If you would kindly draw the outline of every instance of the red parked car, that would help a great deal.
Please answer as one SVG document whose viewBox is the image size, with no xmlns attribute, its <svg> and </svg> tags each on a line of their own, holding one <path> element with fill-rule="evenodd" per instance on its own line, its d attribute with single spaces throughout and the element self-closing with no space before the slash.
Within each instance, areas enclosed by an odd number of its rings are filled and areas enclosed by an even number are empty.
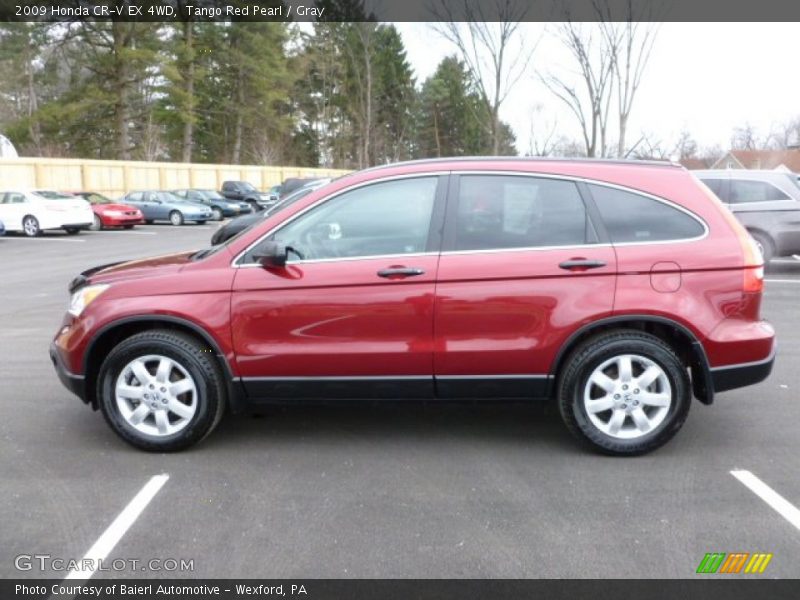
<svg viewBox="0 0 800 600">
<path fill-rule="evenodd" d="M 94 222 L 90 228 L 93 230 L 100 230 L 106 227 L 122 227 L 126 229 L 132 229 L 135 225 L 144 223 L 144 219 L 141 211 L 137 208 L 129 205 L 117 203 L 101 194 L 94 192 L 73 192 L 74 195 L 79 196 L 90 202 L 94 215 Z"/>
<path fill-rule="evenodd" d="M 775 330 L 760 317 L 764 263 L 750 236 L 708 189 L 680 166 L 666 163 L 481 158 L 419 161 L 365 170 L 334 181 L 222 245 L 196 252 L 96 267 L 72 281 L 70 308 L 50 352 L 61 382 L 97 410 L 123 439 L 144 450 L 166 451 L 184 448 L 208 435 L 224 414 L 275 401 L 354 399 L 556 399 L 569 431 L 592 447 L 609 454 L 630 455 L 650 451 L 672 438 L 686 420 L 692 398 L 709 405 L 719 392 L 760 382 L 771 372 L 775 350 Z"/>
</svg>

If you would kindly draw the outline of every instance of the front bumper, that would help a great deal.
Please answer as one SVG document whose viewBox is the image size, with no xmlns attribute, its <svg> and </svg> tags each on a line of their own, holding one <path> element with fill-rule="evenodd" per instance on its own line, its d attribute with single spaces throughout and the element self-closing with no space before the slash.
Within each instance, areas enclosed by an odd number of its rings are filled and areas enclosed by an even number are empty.
<svg viewBox="0 0 800 600">
<path fill-rule="evenodd" d="M 770 374 L 774 364 L 776 353 L 776 348 L 774 345 L 771 353 L 766 359 L 759 361 L 722 366 L 710 369 L 711 380 L 715 392 L 720 392 L 756 384 L 766 379 Z"/>
<path fill-rule="evenodd" d="M 141 216 L 113 216 L 101 215 L 100 218 L 103 224 L 103 225 L 112 227 L 117 226 L 144 224 L 144 218 Z"/>
<path fill-rule="evenodd" d="M 88 403 L 88 399 L 86 393 L 85 379 L 83 375 L 77 375 L 70 372 L 66 367 L 57 345 L 53 342 L 50 346 L 49 355 L 58 377 L 62 384 L 71 392 L 80 398 L 84 403 Z"/>
</svg>

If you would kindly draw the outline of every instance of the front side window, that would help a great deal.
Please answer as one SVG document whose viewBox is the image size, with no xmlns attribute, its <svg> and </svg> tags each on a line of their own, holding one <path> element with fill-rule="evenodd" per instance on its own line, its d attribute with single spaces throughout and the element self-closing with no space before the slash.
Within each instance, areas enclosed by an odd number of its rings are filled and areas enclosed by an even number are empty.
<svg viewBox="0 0 800 600">
<path fill-rule="evenodd" d="M 600 185 L 590 184 L 589 188 L 611 239 L 615 243 L 644 242 L 689 239 L 702 236 L 705 230 L 703 225 L 696 219 L 684 212 L 663 202 L 636 193 Z"/>
<path fill-rule="evenodd" d="M 568 181 L 524 176 L 466 175 L 460 177 L 459 184 L 455 240 L 455 250 L 479 250 L 581 245 L 597 241 L 582 200 L 575 183 Z"/>
<path fill-rule="evenodd" d="M 731 180 L 730 185 L 730 203 L 737 203 L 764 202 L 779 200 L 789 200 L 789 196 L 773 185 L 767 182 L 748 180 Z"/>
<path fill-rule="evenodd" d="M 376 183 L 346 192 L 312 209 L 280 229 L 270 238 L 292 247 L 306 260 L 312 260 L 410 254 L 425 252 L 426 248 L 438 181 L 438 177 L 422 177 Z"/>
</svg>

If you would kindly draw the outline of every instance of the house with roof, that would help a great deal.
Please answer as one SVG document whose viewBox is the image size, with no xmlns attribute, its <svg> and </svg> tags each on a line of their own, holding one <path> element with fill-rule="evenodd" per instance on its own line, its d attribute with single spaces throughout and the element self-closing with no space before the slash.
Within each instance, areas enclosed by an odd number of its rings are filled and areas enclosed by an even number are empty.
<svg viewBox="0 0 800 600">
<path fill-rule="evenodd" d="M 800 148 L 794 147 L 784 150 L 731 150 L 714 163 L 710 168 L 715 169 L 761 169 L 800 173 Z"/>
</svg>

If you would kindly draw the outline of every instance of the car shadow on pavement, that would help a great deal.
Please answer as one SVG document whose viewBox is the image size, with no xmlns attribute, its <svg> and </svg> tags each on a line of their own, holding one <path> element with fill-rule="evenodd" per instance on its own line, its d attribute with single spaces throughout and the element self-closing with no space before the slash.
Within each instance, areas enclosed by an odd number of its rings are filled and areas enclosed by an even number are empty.
<svg viewBox="0 0 800 600">
<path fill-rule="evenodd" d="M 248 445 L 269 440 L 271 444 L 292 444 L 314 442 L 329 444 L 388 443 L 454 441 L 459 442 L 481 442 L 545 446 L 560 451 L 566 448 L 583 453 L 563 426 L 556 406 L 550 402 L 518 403 L 382 403 L 363 402 L 340 405 L 277 405 L 260 408 L 251 414 L 228 416 L 202 446 L 206 448 Z"/>
</svg>

